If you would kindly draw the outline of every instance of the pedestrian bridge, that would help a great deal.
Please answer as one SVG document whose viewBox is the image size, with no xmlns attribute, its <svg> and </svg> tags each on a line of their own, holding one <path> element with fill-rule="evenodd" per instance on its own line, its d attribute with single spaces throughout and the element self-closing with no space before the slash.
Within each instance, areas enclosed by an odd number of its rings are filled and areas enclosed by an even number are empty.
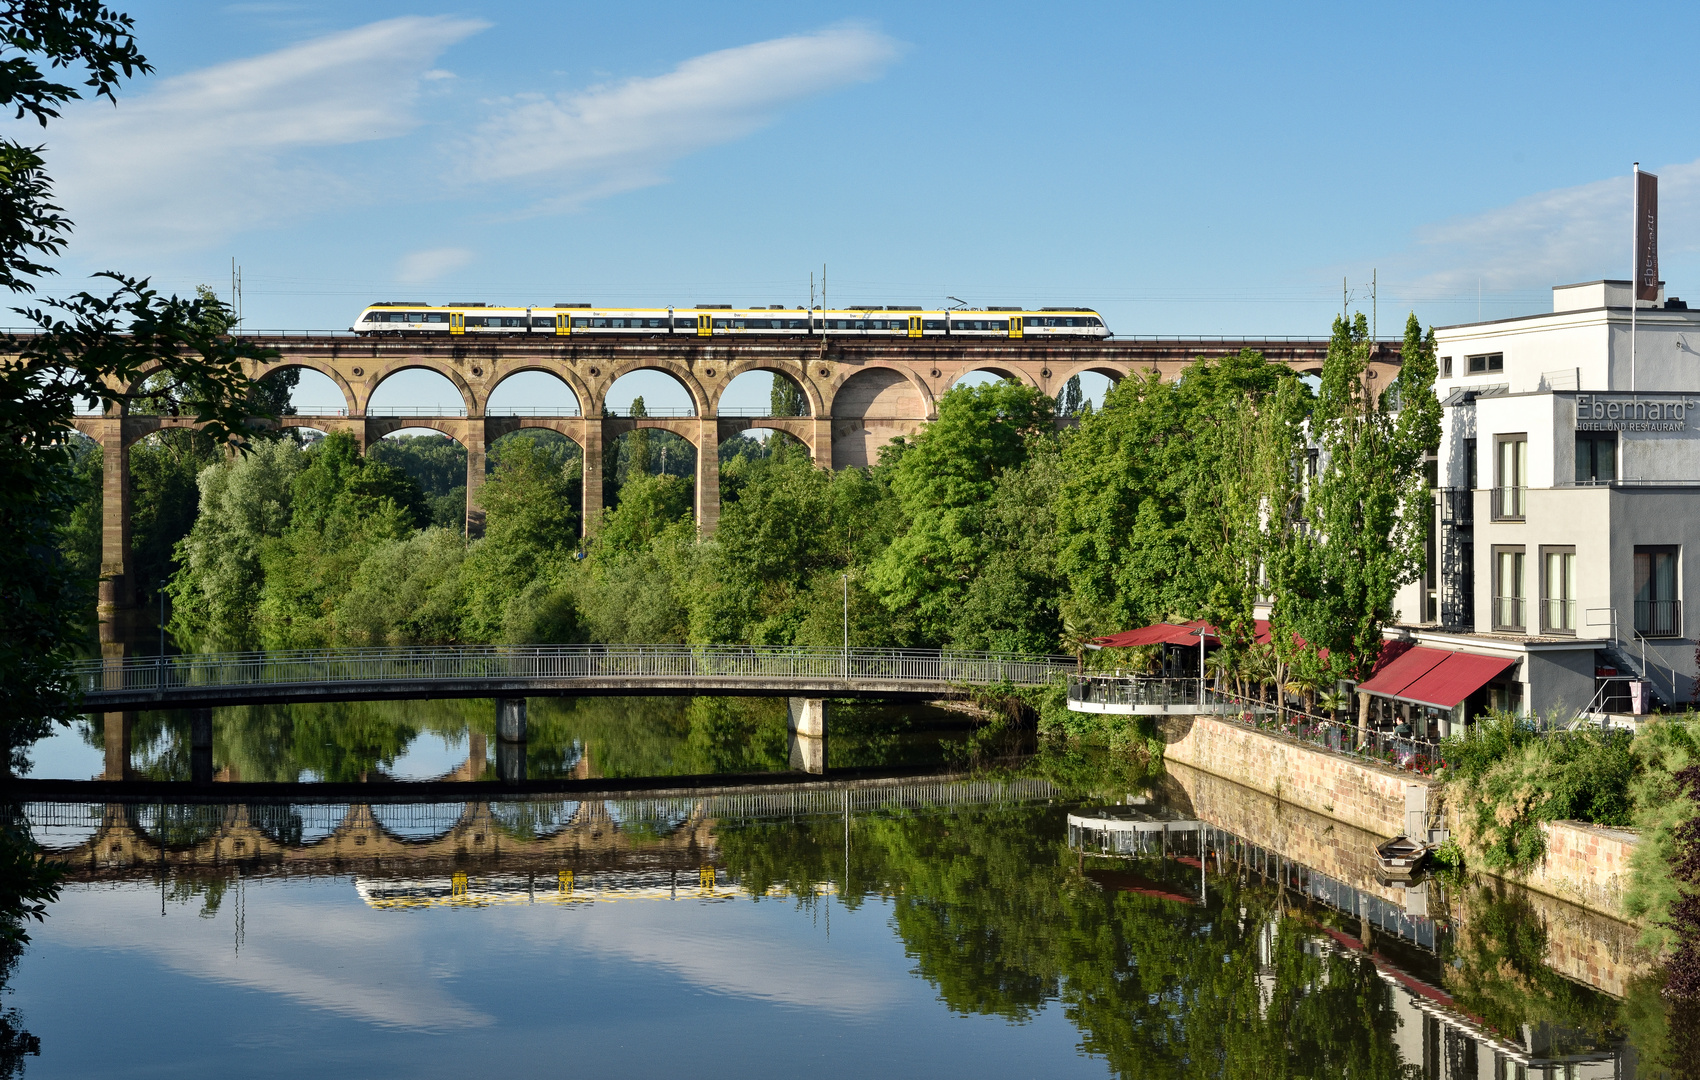
<svg viewBox="0 0 1700 1080">
<path fill-rule="evenodd" d="M 978 652 L 703 645 L 548 645 L 540 646 L 459 646 L 223 653 L 81 661 L 70 672 L 89 712 L 360 700 L 555 696 L 704 695 L 925 699 L 962 695 L 969 687 L 995 685 L 1038 686 L 1075 672 L 1074 658 Z"/>
</svg>

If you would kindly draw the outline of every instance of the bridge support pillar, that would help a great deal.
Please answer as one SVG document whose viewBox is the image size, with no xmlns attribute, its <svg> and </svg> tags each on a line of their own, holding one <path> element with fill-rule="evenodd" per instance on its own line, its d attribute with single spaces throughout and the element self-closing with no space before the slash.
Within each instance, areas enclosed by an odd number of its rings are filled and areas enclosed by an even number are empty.
<svg viewBox="0 0 1700 1080">
<path fill-rule="evenodd" d="M 789 735 L 789 764 L 792 769 L 818 775 L 826 771 L 826 732 L 827 704 L 825 699 L 797 698 L 787 699 L 787 723 Z"/>
<path fill-rule="evenodd" d="M 132 778 L 131 765 L 132 728 L 136 716 L 136 712 L 107 712 L 103 717 L 105 760 L 103 778 L 109 781 L 128 780 Z"/>
<path fill-rule="evenodd" d="M 212 711 L 209 707 L 190 709 L 190 739 L 191 781 L 196 784 L 211 784 L 213 777 L 213 734 Z"/>
<path fill-rule="evenodd" d="M 600 419 L 587 417 L 583 425 L 581 505 L 581 535 L 586 538 L 594 537 L 600 526 L 604 500 L 603 457 L 604 437 L 603 424 Z"/>
<path fill-rule="evenodd" d="M 527 698 L 496 698 L 496 713 L 497 745 L 496 750 L 498 778 L 507 783 L 517 783 L 526 779 Z"/>
<path fill-rule="evenodd" d="M 119 610 L 134 607 L 136 587 L 132 571 L 131 536 L 131 488 L 129 472 L 129 447 L 125 444 L 122 417 L 110 416 L 101 421 L 99 440 L 103 457 L 101 560 L 97 611 L 105 618 Z"/>
<path fill-rule="evenodd" d="M 699 536 L 706 537 L 712 535 L 717 526 L 721 508 L 720 493 L 720 472 L 718 442 L 718 418 L 708 417 L 701 425 L 697 447 L 697 474 L 695 486 L 696 518 Z"/>
<path fill-rule="evenodd" d="M 483 536 L 485 522 L 485 514 L 480 496 L 486 479 L 487 459 L 487 423 L 482 419 L 469 419 L 465 427 L 464 442 L 467 457 L 465 534 L 469 540 Z"/>
</svg>

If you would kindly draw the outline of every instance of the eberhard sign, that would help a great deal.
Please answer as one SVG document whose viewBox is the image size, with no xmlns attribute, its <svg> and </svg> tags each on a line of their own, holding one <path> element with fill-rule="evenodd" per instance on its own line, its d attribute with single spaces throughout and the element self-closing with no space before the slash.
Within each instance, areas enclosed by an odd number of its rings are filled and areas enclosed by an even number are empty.
<svg viewBox="0 0 1700 1080">
<path fill-rule="evenodd" d="M 1695 400 L 1679 396 L 1649 395 L 1612 396 L 1597 394 L 1577 394 L 1576 431 L 1681 432 L 1687 430 L 1687 413 L 1699 404 Z"/>
</svg>

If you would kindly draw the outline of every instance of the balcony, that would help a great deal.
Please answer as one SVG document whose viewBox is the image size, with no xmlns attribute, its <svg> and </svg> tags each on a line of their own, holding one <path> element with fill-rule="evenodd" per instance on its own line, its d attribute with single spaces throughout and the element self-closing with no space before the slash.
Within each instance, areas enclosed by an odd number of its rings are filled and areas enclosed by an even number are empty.
<svg viewBox="0 0 1700 1080">
<path fill-rule="evenodd" d="M 1493 604 L 1494 629 L 1523 632 L 1526 625 L 1525 616 L 1526 598 L 1511 596 L 1494 596 Z"/>
<path fill-rule="evenodd" d="M 1634 625 L 1636 632 L 1645 637 L 1682 637 L 1683 631 L 1681 600 L 1666 600 L 1634 601 Z"/>
<path fill-rule="evenodd" d="M 1576 629 L 1576 601 L 1556 598 L 1548 598 L 1543 603 L 1543 631 L 1562 633 L 1574 633 Z"/>
<path fill-rule="evenodd" d="M 1516 487 L 1496 487 L 1492 489 L 1491 515 L 1494 521 L 1523 521 L 1526 513 L 1528 488 L 1524 486 Z"/>
<path fill-rule="evenodd" d="M 1470 529 L 1473 523 L 1473 502 L 1474 490 L 1467 488 L 1444 488 L 1437 491 L 1439 503 L 1440 523 L 1456 529 Z"/>
</svg>

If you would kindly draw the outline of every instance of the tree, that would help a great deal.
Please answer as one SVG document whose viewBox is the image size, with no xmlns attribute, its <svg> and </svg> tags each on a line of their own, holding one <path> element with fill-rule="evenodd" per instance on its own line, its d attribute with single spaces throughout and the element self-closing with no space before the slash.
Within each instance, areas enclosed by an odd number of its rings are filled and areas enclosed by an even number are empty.
<svg viewBox="0 0 1700 1080">
<path fill-rule="evenodd" d="M 774 372 L 770 394 L 770 415 L 776 417 L 792 417 L 808 415 L 807 400 L 799 386 L 786 376 Z"/>
<path fill-rule="evenodd" d="M 1090 407 L 1084 400 L 1080 376 L 1076 374 L 1069 379 L 1057 396 L 1057 416 L 1067 418 L 1079 416 Z"/>
<path fill-rule="evenodd" d="M 74 697 L 63 673 L 76 633 L 83 589 L 59 551 L 58 534 L 77 504 L 66 433 L 80 400 L 120 407 L 139 376 L 162 371 L 197 403 L 196 417 L 214 440 L 242 440 L 250 384 L 243 365 L 267 354 L 209 329 L 206 316 L 222 306 L 199 299 L 161 298 L 146 281 L 111 273 L 100 275 L 112 290 L 103 296 L 87 291 L 14 309 L 40 331 L 29 336 L 8 335 L 3 344 L 10 362 L 0 367 L 0 533 L 9 539 L 0 555 L 0 731 L 9 765 L 24 768 L 23 748 L 58 722 L 71 721 Z M 91 0 L 60 0 L 54 3 L 13 3 L 0 11 L 0 106 L 46 126 L 66 102 L 83 97 L 83 89 L 48 77 L 47 71 L 82 69 L 84 90 L 113 101 L 120 81 L 152 70 L 134 42 L 132 19 Z M 71 223 L 55 204 L 42 148 L 0 137 L 0 287 L 28 296 L 68 244 Z"/>
<path fill-rule="evenodd" d="M 517 440 L 504 446 L 500 464 L 483 488 L 482 499 L 486 514 L 486 534 L 470 547 L 462 574 L 466 593 L 466 633 L 475 641 L 505 640 L 510 605 L 536 581 L 557 582 L 577 542 L 577 515 L 572 506 L 573 487 L 565 469 L 546 447 L 533 440 Z"/>
<path fill-rule="evenodd" d="M 1293 530 L 1290 543 L 1269 562 L 1277 602 L 1274 618 L 1276 650 L 1291 650 L 1291 661 L 1307 669 L 1300 674 L 1317 683 L 1365 676 L 1381 653 L 1382 629 L 1392 618 L 1395 592 L 1420 572 L 1424 555 L 1424 530 L 1428 508 L 1424 462 L 1439 440 L 1440 410 L 1432 389 L 1436 371 L 1432 330 L 1426 336 L 1413 313 L 1407 321 L 1400 376 L 1395 386 L 1377 393 L 1368 375 L 1373 349 L 1366 318 L 1360 312 L 1354 320 L 1336 319 L 1311 426 L 1311 437 L 1319 451 L 1319 469 L 1304 493 L 1303 529 Z"/>
<path fill-rule="evenodd" d="M 986 513 L 1000 473 L 1025 461 L 1031 436 L 1054 431 L 1054 402 L 1046 394 L 1009 381 L 954 389 L 939 399 L 938 418 L 894 456 L 890 480 L 908 527 L 871 565 L 869 586 L 891 610 L 914 613 L 925 642 L 942 643 L 970 583 L 987 556 Z"/>
</svg>

